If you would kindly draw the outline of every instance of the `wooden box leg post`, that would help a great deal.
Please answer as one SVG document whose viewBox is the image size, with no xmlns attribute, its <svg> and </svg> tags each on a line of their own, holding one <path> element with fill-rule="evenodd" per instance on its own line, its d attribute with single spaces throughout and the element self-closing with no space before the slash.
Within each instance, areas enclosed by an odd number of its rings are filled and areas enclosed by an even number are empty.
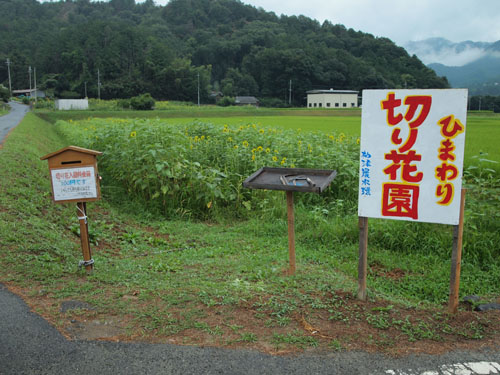
<svg viewBox="0 0 500 375">
<path fill-rule="evenodd" d="M 77 214 L 79 219 L 80 227 L 80 235 L 82 251 L 83 258 L 84 262 L 90 262 L 92 258 L 90 246 L 90 241 L 89 239 L 88 228 L 86 210 L 86 206 L 84 202 L 77 202 Z M 87 273 L 91 273 L 93 269 L 93 264 L 85 264 L 85 268 Z"/>
<path fill-rule="evenodd" d="M 295 248 L 295 241 L 294 218 L 294 214 L 293 191 L 286 191 L 287 203 L 288 230 L 289 254 L 289 274 L 291 275 L 295 274 L 296 269 Z"/>
<path fill-rule="evenodd" d="M 450 291 L 448 307 L 448 311 L 453 314 L 458 311 L 459 287 L 460 281 L 461 263 L 464 217 L 464 212 L 466 189 L 462 188 L 461 193 L 459 224 L 454 226 L 453 237 L 453 244 L 451 264 L 450 285 Z"/>
<path fill-rule="evenodd" d="M 359 300 L 366 301 L 367 297 L 367 293 L 366 289 L 367 285 L 367 254 L 368 232 L 368 217 L 359 217 L 359 227 L 360 231 L 359 238 L 359 249 L 358 272 L 358 294 L 357 296 Z"/>
</svg>

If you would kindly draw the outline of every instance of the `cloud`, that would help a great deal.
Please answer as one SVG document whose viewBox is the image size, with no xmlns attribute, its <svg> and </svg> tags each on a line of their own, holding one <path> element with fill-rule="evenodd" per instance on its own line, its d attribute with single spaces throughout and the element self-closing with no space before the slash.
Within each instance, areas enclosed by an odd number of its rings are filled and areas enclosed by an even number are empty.
<svg viewBox="0 0 500 375">
<path fill-rule="evenodd" d="M 452 47 L 448 48 L 444 48 L 438 51 L 431 51 L 425 48 L 418 48 L 410 52 L 416 54 L 425 64 L 438 63 L 449 66 L 462 66 L 468 64 L 486 56 L 488 53 L 484 49 L 472 47 L 468 47 L 458 53 L 455 48 Z"/>
<path fill-rule="evenodd" d="M 332 1 L 318 0 L 289 0 L 285 2 L 281 0 L 243 0 L 243 2 L 280 14 L 295 15 L 301 14 L 318 20 L 322 22 L 326 19 L 335 24 L 339 23 L 351 28 L 382 37 L 388 37 L 400 45 L 411 40 L 421 40 L 433 37 L 443 37 L 456 42 L 467 40 L 492 42 L 500 39 L 500 0 L 492 0 L 473 1 L 467 0 L 421 0 L 412 2 L 397 0 L 336 0 Z"/>
</svg>

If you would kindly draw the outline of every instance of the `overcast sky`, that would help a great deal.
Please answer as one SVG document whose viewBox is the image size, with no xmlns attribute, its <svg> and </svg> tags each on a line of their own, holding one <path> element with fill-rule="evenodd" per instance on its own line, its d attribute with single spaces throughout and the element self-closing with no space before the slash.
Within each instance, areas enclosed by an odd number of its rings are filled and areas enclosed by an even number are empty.
<svg viewBox="0 0 500 375">
<path fill-rule="evenodd" d="M 454 42 L 458 42 L 468 40 L 490 42 L 500 40 L 500 0 L 420 0 L 416 1 L 404 0 L 263 0 L 243 0 L 243 2 L 274 12 L 278 15 L 298 15 L 302 14 L 320 21 L 328 20 L 335 24 L 339 23 L 351 28 L 379 36 L 387 37 L 400 45 L 412 40 L 420 40 L 432 37 L 443 37 Z"/>
<path fill-rule="evenodd" d="M 458 42 L 467 40 L 489 42 L 500 40 L 500 0 L 242 0 L 242 2 L 274 12 L 278 15 L 304 15 L 322 22 L 326 19 L 335 24 L 342 24 L 350 28 L 383 37 L 388 37 L 400 46 L 409 41 L 421 40 L 432 37 L 443 37 L 453 42 Z M 156 4 L 165 5 L 169 0 L 155 0 Z"/>
</svg>

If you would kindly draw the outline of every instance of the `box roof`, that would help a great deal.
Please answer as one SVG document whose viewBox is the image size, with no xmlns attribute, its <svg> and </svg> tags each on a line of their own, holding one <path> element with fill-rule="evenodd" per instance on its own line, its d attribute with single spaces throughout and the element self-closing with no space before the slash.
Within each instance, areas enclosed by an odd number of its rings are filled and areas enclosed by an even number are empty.
<svg viewBox="0 0 500 375">
<path fill-rule="evenodd" d="M 102 155 L 102 152 L 88 149 L 79 147 L 77 146 L 68 146 L 59 150 L 46 155 L 40 158 L 40 160 L 45 160 L 62 153 L 68 151 L 73 151 L 94 155 Z"/>
</svg>

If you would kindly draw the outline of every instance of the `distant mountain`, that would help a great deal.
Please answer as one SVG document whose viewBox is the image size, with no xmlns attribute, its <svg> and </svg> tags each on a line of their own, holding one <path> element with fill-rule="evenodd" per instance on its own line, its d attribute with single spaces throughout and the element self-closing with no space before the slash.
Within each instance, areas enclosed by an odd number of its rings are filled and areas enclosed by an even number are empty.
<svg viewBox="0 0 500 375">
<path fill-rule="evenodd" d="M 492 43 L 466 41 L 458 43 L 454 43 L 442 38 L 431 38 L 422 41 L 410 42 L 404 46 L 408 52 L 417 56 L 440 76 L 446 76 L 449 82 L 452 87 L 464 87 L 469 88 L 471 95 L 500 95 L 500 41 Z"/>
</svg>

